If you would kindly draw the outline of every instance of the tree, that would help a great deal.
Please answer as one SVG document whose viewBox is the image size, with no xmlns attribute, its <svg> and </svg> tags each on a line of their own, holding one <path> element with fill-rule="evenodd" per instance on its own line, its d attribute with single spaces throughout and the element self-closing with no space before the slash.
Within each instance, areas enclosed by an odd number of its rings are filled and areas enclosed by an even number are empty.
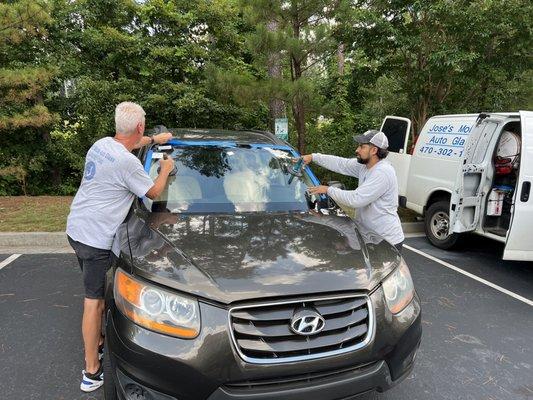
<svg viewBox="0 0 533 400">
<path fill-rule="evenodd" d="M 158 124 L 181 127 L 273 129 L 273 120 L 288 111 L 291 128 L 290 140 L 302 153 L 309 150 L 353 156 L 353 134 L 377 126 L 386 113 L 410 116 L 416 134 L 427 118 L 433 114 L 526 109 L 533 107 L 530 47 L 532 8 L 526 0 L 437 0 L 429 2 L 400 0 L 253 0 L 150 0 L 142 1 L 122 0 L 20 0 L 0 3 L 0 194 L 71 194 L 76 190 L 83 170 L 84 153 L 95 140 L 114 133 L 113 111 L 119 101 L 130 100 L 140 103 L 147 112 L 148 126 Z"/>
<path fill-rule="evenodd" d="M 41 44 L 47 37 L 46 26 L 50 21 L 46 5 L 33 1 L 22 0 L 16 2 L 0 4 L 0 173 L 5 183 L 0 185 L 0 193 L 13 193 L 8 190 L 11 180 L 19 182 L 22 193 L 26 194 L 26 183 L 30 172 L 42 171 L 45 145 L 50 139 L 48 129 L 54 120 L 54 116 L 44 104 L 45 91 L 54 75 L 54 70 L 48 66 L 40 49 L 42 48 Z"/>
<path fill-rule="evenodd" d="M 504 110 L 512 104 L 517 92 L 508 90 L 531 66 L 530 50 L 532 9 L 527 1 L 521 0 L 504 1 L 500 0 L 453 1 L 441 0 L 429 2 L 417 1 L 403 1 L 395 2 L 380 1 L 357 1 L 358 11 L 352 11 L 352 18 L 347 18 L 346 32 L 351 32 L 352 51 L 363 50 L 367 59 L 377 63 L 376 69 L 387 76 L 392 85 L 401 87 L 400 94 L 406 101 L 406 109 L 410 110 L 414 134 L 418 132 L 429 116 L 440 113 L 454 113 Z"/>
<path fill-rule="evenodd" d="M 232 95 L 244 103 L 252 97 L 271 103 L 271 110 L 275 101 L 290 105 L 297 134 L 296 142 L 299 152 L 305 152 L 307 124 L 310 111 L 318 111 L 321 102 L 316 83 L 327 56 L 335 52 L 336 47 L 331 35 L 332 29 L 331 19 L 334 15 L 336 4 L 323 0 L 300 1 L 261 0 L 252 2 L 241 2 L 245 16 L 255 28 L 246 38 L 253 58 L 254 69 L 245 76 L 218 71 L 219 85 L 219 92 Z M 271 112 L 271 118 L 276 114 Z"/>
<path fill-rule="evenodd" d="M 267 70 L 269 79 L 280 80 L 282 77 L 282 68 L 281 55 L 280 51 L 272 50 L 267 57 Z M 270 97 L 269 102 L 270 128 L 273 133 L 275 130 L 275 120 L 285 116 L 285 105 L 284 101 L 276 97 Z M 267 29 L 271 32 L 276 32 L 278 28 L 278 23 L 275 18 L 267 23 Z"/>
<path fill-rule="evenodd" d="M 213 64 L 229 70 L 246 66 L 242 54 L 246 52 L 242 30 L 247 29 L 234 1 L 172 1 L 152 0 L 137 4 L 128 0 L 89 0 L 77 2 L 54 0 L 52 9 L 53 25 L 49 28 L 52 52 L 57 59 L 59 74 L 49 103 L 60 113 L 63 121 L 53 131 L 56 142 L 55 151 L 62 155 L 59 159 L 62 176 L 69 180 L 62 186 L 73 192 L 72 184 L 80 179 L 83 166 L 79 159 L 68 156 L 67 140 L 75 153 L 83 155 L 94 141 L 104 136 L 114 134 L 113 112 L 116 105 L 123 100 L 137 101 L 147 112 L 147 128 L 161 123 L 168 127 L 229 128 L 244 126 L 264 128 L 265 107 L 252 110 L 229 103 L 217 101 L 206 84 L 208 73 L 207 66 Z"/>
</svg>

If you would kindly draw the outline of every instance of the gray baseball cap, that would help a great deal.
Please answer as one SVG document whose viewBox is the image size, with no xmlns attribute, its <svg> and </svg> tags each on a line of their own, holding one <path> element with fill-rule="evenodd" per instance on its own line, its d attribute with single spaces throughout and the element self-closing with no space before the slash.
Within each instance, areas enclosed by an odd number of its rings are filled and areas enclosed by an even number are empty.
<svg viewBox="0 0 533 400">
<path fill-rule="evenodd" d="M 360 144 L 372 144 L 377 147 L 383 149 L 387 149 L 389 144 L 386 136 L 383 132 L 376 130 L 369 130 L 362 134 L 363 135 L 358 135 L 354 136 L 354 140 Z"/>
</svg>

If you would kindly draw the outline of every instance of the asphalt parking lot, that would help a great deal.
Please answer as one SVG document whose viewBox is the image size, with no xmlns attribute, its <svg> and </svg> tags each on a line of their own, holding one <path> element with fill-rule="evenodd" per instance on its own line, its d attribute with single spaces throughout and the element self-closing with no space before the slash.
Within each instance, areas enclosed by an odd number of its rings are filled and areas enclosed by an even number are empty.
<svg viewBox="0 0 533 400">
<path fill-rule="evenodd" d="M 533 399 L 533 263 L 501 261 L 502 245 L 489 240 L 472 236 L 466 238 L 457 251 L 445 252 L 434 248 L 422 237 L 409 238 L 405 243 L 404 256 L 410 267 L 417 290 L 423 305 L 423 338 L 415 369 L 406 381 L 380 397 L 387 400 L 466 399 Z M 83 358 L 80 327 L 83 293 L 78 265 L 73 254 L 24 254 L 5 265 L 5 261 L 12 254 L 1 254 L 0 262 L 0 398 L 5 399 L 103 399 L 102 388 L 89 395 L 78 391 Z M 450 268 L 459 267 L 464 273 Z"/>
</svg>

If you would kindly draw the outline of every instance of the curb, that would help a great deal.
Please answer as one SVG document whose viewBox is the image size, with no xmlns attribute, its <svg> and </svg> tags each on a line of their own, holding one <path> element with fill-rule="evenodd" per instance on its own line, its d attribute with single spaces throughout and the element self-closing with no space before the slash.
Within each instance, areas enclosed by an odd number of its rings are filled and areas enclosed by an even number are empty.
<svg viewBox="0 0 533 400">
<path fill-rule="evenodd" d="M 0 247 L 30 247 L 34 246 L 39 247 L 62 247 L 69 246 L 68 240 L 65 232 L 0 232 Z"/>
<path fill-rule="evenodd" d="M 37 247 L 44 248 L 48 247 L 52 248 L 69 247 L 67 237 L 65 232 L 0 232 L 0 247 Z M 424 232 L 424 226 L 422 222 L 411 222 L 407 223 L 402 223 L 402 226 L 404 233 L 408 234 Z"/>
</svg>

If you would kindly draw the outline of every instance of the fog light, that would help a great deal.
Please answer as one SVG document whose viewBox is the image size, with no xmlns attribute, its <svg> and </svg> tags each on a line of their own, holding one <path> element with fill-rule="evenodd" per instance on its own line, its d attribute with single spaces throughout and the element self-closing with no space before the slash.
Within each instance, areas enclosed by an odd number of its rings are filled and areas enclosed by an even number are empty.
<svg viewBox="0 0 533 400">
<path fill-rule="evenodd" d="M 404 360 L 401 365 L 402 371 L 405 371 L 410 365 L 414 364 L 417 354 L 418 354 L 419 346 L 417 346 L 415 350 L 410 353 Z"/>
<path fill-rule="evenodd" d="M 125 395 L 127 400 L 151 400 L 152 396 L 141 387 L 135 384 L 126 384 L 125 391 Z"/>
<path fill-rule="evenodd" d="M 126 400 L 179 400 L 174 397 L 165 394 L 150 388 L 144 386 L 123 373 L 120 369 L 116 369 L 117 385 L 117 389 L 121 390 L 123 395 L 118 397 L 123 398 Z"/>
</svg>

